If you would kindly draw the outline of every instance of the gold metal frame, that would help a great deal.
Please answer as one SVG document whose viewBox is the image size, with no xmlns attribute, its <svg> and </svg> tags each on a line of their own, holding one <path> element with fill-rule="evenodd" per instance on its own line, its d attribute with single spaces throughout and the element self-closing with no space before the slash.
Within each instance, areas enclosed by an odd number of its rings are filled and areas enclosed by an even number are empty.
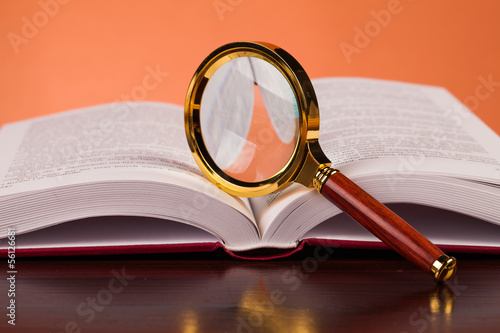
<svg viewBox="0 0 500 333">
<path fill-rule="evenodd" d="M 186 97 L 185 106 L 185 128 L 188 142 L 192 153 L 198 165 L 207 178 L 218 187 L 233 195 L 245 197 L 255 197 L 271 193 L 284 188 L 293 182 L 297 182 L 309 187 L 313 187 L 313 179 L 317 170 L 330 166 L 330 162 L 323 153 L 318 143 L 319 125 L 319 111 L 316 96 L 310 80 L 302 67 L 292 56 L 282 49 L 272 44 L 259 42 L 236 42 L 222 46 L 210 54 L 201 64 L 195 73 L 190 83 Z M 218 68 L 227 62 L 238 57 L 255 57 L 269 62 L 283 74 L 291 86 L 298 104 L 299 112 L 299 133 L 294 152 L 284 167 L 275 175 L 260 182 L 244 182 L 233 178 L 224 173 L 215 163 L 209 154 L 203 140 L 200 123 L 200 107 L 204 90 L 208 81 Z"/>
</svg>

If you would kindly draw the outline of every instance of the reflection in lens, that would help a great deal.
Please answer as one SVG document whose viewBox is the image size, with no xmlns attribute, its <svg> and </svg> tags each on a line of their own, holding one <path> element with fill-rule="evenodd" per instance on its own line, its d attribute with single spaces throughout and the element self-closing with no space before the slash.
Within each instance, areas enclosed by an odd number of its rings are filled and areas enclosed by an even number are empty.
<svg viewBox="0 0 500 333">
<path fill-rule="evenodd" d="M 284 76 L 271 64 L 261 59 L 252 57 L 239 57 L 231 60 L 222 65 L 210 78 L 204 91 L 200 109 L 200 120 L 203 140 L 210 155 L 220 169 L 230 176 L 238 180 L 248 182 L 258 182 L 274 176 L 285 166 L 294 153 L 299 129 L 299 116 L 298 107 L 293 90 Z"/>
</svg>

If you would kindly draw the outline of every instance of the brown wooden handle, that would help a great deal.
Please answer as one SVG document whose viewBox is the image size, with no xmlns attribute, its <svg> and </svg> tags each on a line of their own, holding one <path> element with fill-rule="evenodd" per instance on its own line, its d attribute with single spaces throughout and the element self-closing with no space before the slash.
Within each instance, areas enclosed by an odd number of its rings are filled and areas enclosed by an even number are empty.
<svg viewBox="0 0 500 333">
<path fill-rule="evenodd" d="M 426 271 L 433 271 L 432 267 L 438 259 L 445 255 L 442 251 L 397 215 L 362 189 L 340 172 L 334 172 L 326 181 L 321 190 L 322 195 L 337 206 L 390 247 L 421 268 Z"/>
</svg>

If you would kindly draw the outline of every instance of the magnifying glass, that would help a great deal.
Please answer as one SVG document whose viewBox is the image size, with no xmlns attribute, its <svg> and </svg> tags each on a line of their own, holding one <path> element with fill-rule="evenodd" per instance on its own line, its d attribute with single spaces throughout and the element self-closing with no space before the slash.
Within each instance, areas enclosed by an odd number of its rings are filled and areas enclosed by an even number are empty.
<svg viewBox="0 0 500 333">
<path fill-rule="evenodd" d="M 208 179 L 218 187 L 230 194 L 243 197 L 255 197 L 281 190 L 295 182 L 315 189 L 389 246 L 422 269 L 431 273 L 437 283 L 451 279 L 456 270 L 456 259 L 446 255 L 433 244 L 398 216 L 359 187 L 338 170 L 331 167 L 331 163 L 323 152 L 318 142 L 319 126 L 319 108 L 312 84 L 301 65 L 288 53 L 275 45 L 259 42 L 234 42 L 218 48 L 203 61 L 193 76 L 188 89 L 185 106 L 185 126 L 188 142 L 196 162 Z"/>
</svg>

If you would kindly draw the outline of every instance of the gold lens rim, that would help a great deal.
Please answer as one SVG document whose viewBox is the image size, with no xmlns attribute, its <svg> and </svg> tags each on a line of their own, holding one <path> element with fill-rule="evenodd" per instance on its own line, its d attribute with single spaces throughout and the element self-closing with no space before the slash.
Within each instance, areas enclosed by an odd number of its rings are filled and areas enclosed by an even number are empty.
<svg viewBox="0 0 500 333">
<path fill-rule="evenodd" d="M 254 197 L 268 194 L 283 189 L 297 179 L 301 170 L 304 170 L 304 163 L 310 160 L 310 143 L 317 144 L 319 129 L 319 111 L 316 96 L 311 82 L 301 65 L 289 54 L 282 49 L 272 44 L 260 42 L 233 42 L 220 47 L 211 53 L 199 66 L 190 82 L 185 101 L 185 130 L 189 146 L 196 162 L 205 176 L 218 187 L 230 194 L 245 197 Z M 247 56 L 259 58 L 268 62 L 280 71 L 289 83 L 295 95 L 299 111 L 299 132 L 294 152 L 284 167 L 274 176 L 258 182 L 244 182 L 226 175 L 215 163 L 208 152 L 203 140 L 200 121 L 200 107 L 204 90 L 208 81 L 218 68 L 234 58 Z M 312 169 L 316 167 L 317 163 L 313 163 Z M 309 186 L 312 184 L 303 184 Z"/>
</svg>

